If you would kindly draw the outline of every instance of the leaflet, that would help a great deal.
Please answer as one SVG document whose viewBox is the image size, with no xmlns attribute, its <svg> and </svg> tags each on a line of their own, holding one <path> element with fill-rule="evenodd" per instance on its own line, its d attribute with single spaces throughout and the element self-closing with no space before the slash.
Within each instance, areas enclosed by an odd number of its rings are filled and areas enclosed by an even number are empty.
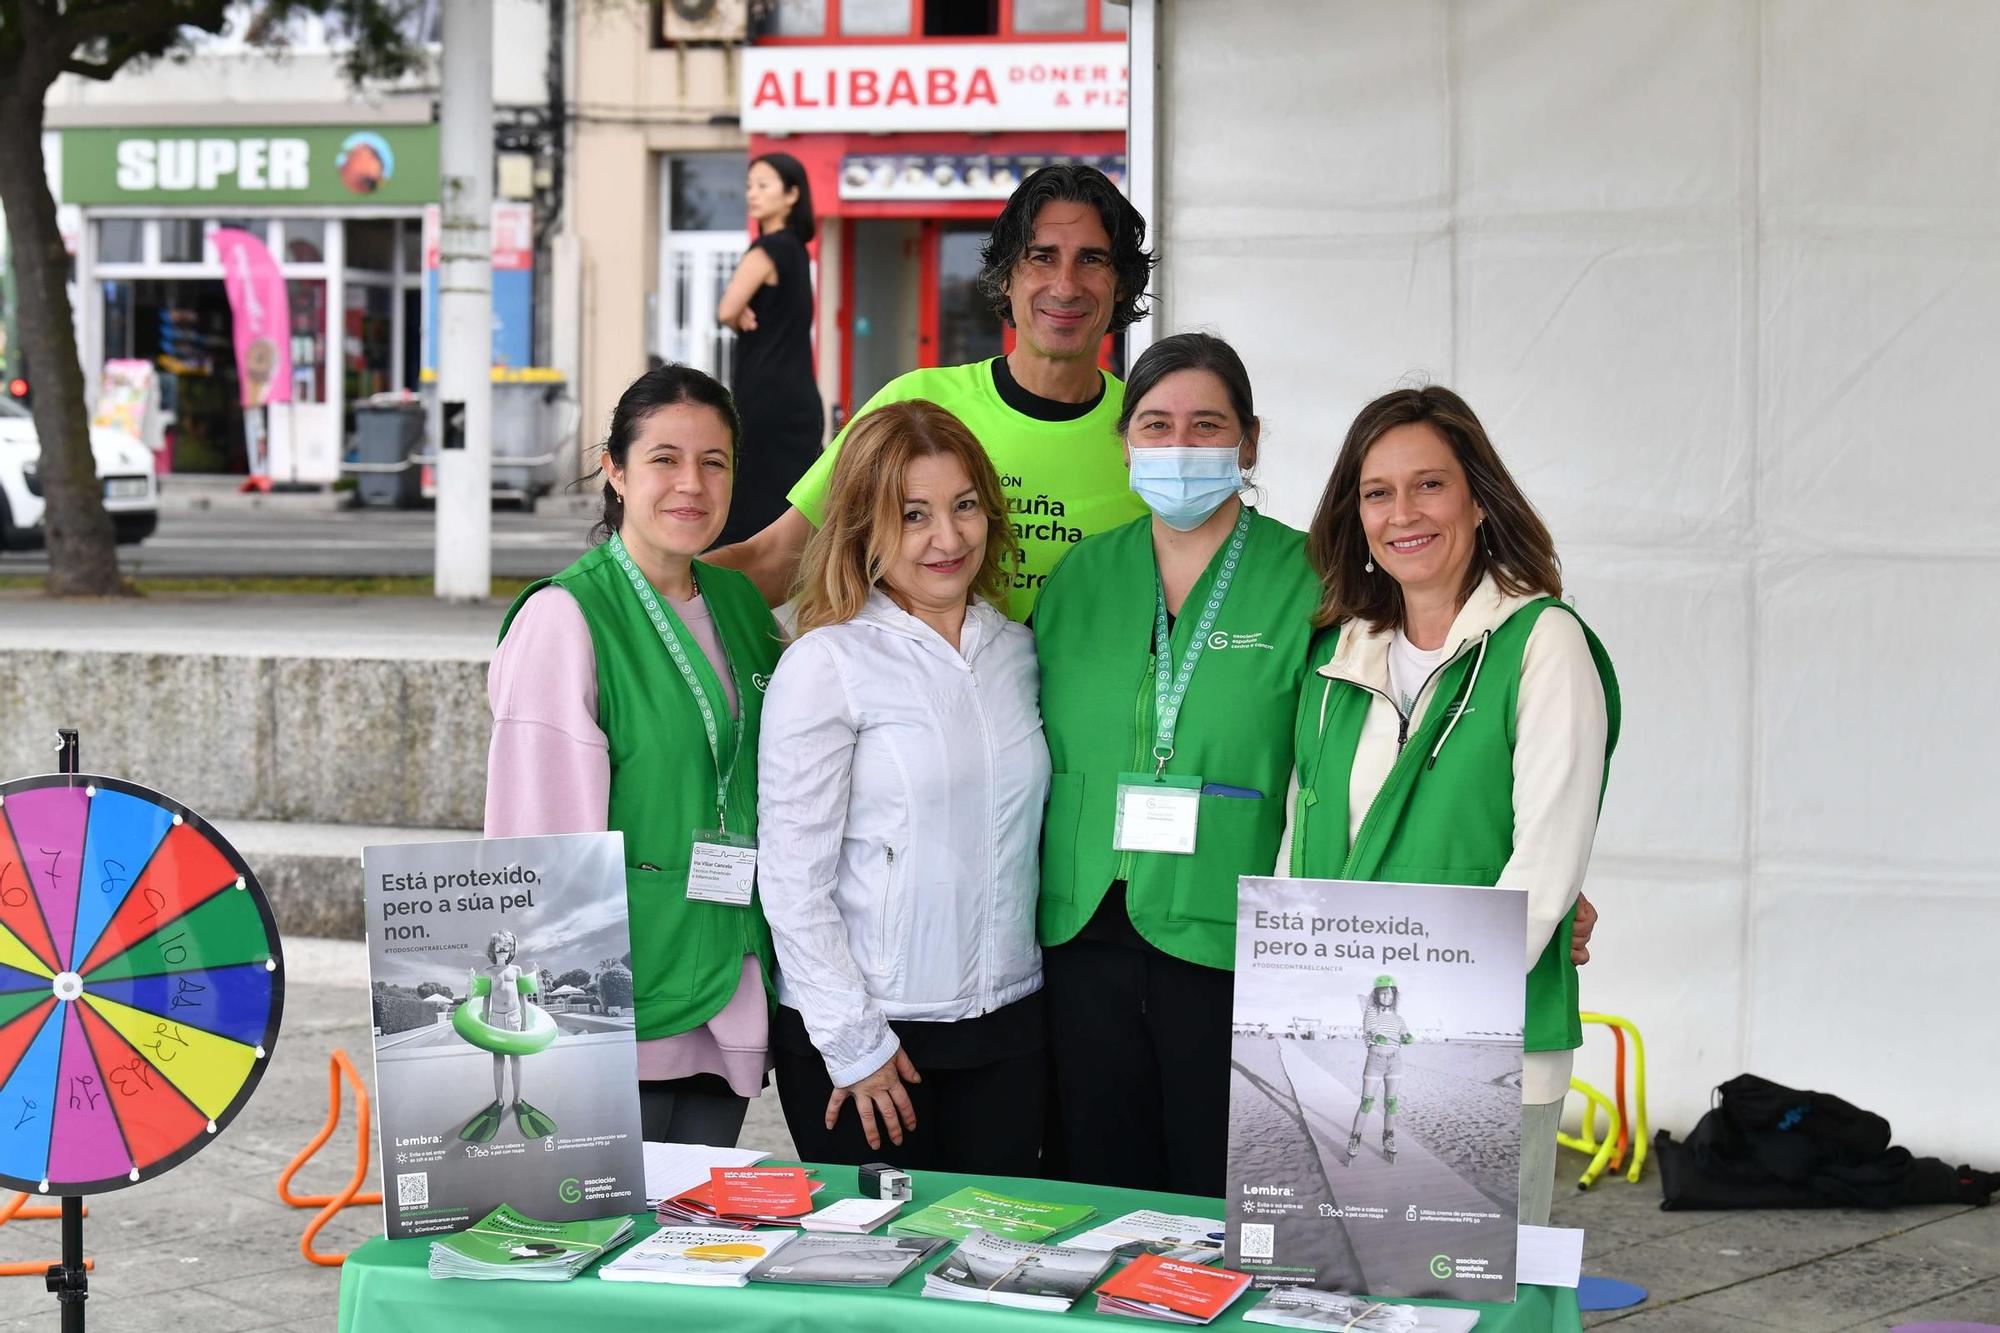
<svg viewBox="0 0 2000 1333">
<path fill-rule="evenodd" d="M 1064 1242 L 1072 1247 L 1109 1250 L 1126 1262 L 1140 1254 L 1151 1254 L 1185 1263 L 1205 1264 L 1221 1260 L 1225 1226 L 1220 1219 L 1171 1214 L 1154 1210 L 1139 1210 L 1103 1223 Z"/>
<path fill-rule="evenodd" d="M 995 1304 L 1060 1313 L 1068 1310 L 1112 1263 L 1109 1252 L 1012 1240 L 975 1229 L 960 1242 L 951 1255 L 925 1278 L 923 1296 Z"/>
<path fill-rule="evenodd" d="M 1338 1330 L 1342 1333 L 1471 1333 L 1479 1319 L 1479 1311 L 1447 1307 L 1424 1307 L 1378 1302 L 1367 1296 L 1354 1296 L 1300 1287 L 1282 1287 L 1269 1292 L 1261 1302 L 1243 1312 L 1243 1322 L 1313 1330 Z"/>
<path fill-rule="evenodd" d="M 928 1235 L 960 1240 L 978 1230 L 1017 1240 L 1040 1241 L 1092 1218 L 1096 1210 L 1088 1204 L 1064 1204 L 1016 1199 L 975 1188 L 964 1188 L 891 1225 L 890 1235 Z"/>
<path fill-rule="evenodd" d="M 750 1271 L 801 1234 L 796 1231 L 746 1233 L 721 1227 L 667 1227 L 653 1233 L 598 1270 L 602 1280 L 730 1287 L 746 1285 Z"/>
<path fill-rule="evenodd" d="M 431 1243 L 428 1267 L 433 1278 L 568 1280 L 627 1237 L 632 1225 L 630 1217 L 571 1222 L 550 1222 L 526 1216 L 502 1203 L 471 1228 Z"/>
<path fill-rule="evenodd" d="M 1184 1324 L 1207 1324 L 1220 1315 L 1248 1289 L 1252 1280 L 1249 1274 L 1168 1260 L 1153 1254 L 1142 1254 L 1098 1288 L 1100 1313 L 1113 1313 Z"/>
<path fill-rule="evenodd" d="M 951 1243 L 942 1237 L 890 1237 L 806 1233 L 788 1242 L 778 1253 L 762 1261 L 748 1272 L 750 1282 L 858 1287 L 885 1287 Z"/>
</svg>

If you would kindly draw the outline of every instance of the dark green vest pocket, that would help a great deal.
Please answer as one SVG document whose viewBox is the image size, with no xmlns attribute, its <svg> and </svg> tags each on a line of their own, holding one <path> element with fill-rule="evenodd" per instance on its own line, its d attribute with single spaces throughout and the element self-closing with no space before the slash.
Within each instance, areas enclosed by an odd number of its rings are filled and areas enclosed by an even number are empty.
<svg viewBox="0 0 2000 1333">
<path fill-rule="evenodd" d="M 1081 773 L 1053 773 L 1051 779 L 1042 846 L 1041 896 L 1051 902 L 1066 903 L 1073 901 L 1078 859 L 1077 840 L 1083 805 L 1085 779 Z"/>
<path fill-rule="evenodd" d="M 649 1028 L 648 1016 L 657 1016 L 657 1007 L 685 1005 L 705 978 L 701 970 L 706 961 L 701 955 L 709 933 L 687 918 L 690 905 L 685 898 L 688 868 L 684 863 L 652 869 L 627 864 L 626 879 L 633 961 L 635 1004 L 642 1038 Z"/>
<path fill-rule="evenodd" d="M 1283 796 L 1254 799 L 1202 795 L 1194 855 L 1176 858 L 1170 919 L 1235 926 L 1237 917 L 1237 877 L 1242 874 L 1272 874 L 1281 829 Z M 1276 813 L 1278 834 L 1272 833 L 1272 814 Z"/>
</svg>

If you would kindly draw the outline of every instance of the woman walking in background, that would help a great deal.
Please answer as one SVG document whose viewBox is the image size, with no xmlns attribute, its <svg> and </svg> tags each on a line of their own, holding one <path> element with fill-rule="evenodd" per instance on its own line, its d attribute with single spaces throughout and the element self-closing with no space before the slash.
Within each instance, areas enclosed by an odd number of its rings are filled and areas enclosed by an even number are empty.
<svg viewBox="0 0 2000 1333">
<path fill-rule="evenodd" d="M 725 546 L 756 534 L 788 508 L 787 494 L 821 452 L 825 413 L 814 376 L 812 340 L 814 297 L 808 245 L 816 228 L 809 183 L 801 163 L 786 153 L 770 153 L 751 161 L 745 189 L 749 211 L 759 235 L 737 267 L 718 305 L 718 322 L 738 330 L 733 391 L 742 418 L 744 446 L 728 518 L 718 540 Z"/>
</svg>

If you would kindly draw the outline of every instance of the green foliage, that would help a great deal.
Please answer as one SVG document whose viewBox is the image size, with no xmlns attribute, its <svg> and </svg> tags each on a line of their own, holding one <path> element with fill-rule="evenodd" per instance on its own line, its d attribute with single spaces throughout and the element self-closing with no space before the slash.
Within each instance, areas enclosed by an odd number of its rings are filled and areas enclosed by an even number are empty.
<svg viewBox="0 0 2000 1333">
<path fill-rule="evenodd" d="M 608 1008 L 624 1011 L 631 1009 L 633 1002 L 633 982 L 631 972 L 620 965 L 606 970 L 597 977 L 598 992 L 602 1003 Z"/>
<path fill-rule="evenodd" d="M 379 991 L 374 997 L 374 1025 L 385 1035 L 401 1032 L 434 1024 L 437 1020 L 438 1010 L 426 1001 L 407 995 Z"/>
</svg>

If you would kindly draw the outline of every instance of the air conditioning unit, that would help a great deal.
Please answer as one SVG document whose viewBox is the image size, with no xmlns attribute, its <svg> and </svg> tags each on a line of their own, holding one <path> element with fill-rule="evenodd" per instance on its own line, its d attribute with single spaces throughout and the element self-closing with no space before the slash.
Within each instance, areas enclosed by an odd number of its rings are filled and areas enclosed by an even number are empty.
<svg viewBox="0 0 2000 1333">
<path fill-rule="evenodd" d="M 664 0 L 662 7 L 662 35 L 667 42 L 741 43 L 747 38 L 747 0 Z"/>
</svg>

